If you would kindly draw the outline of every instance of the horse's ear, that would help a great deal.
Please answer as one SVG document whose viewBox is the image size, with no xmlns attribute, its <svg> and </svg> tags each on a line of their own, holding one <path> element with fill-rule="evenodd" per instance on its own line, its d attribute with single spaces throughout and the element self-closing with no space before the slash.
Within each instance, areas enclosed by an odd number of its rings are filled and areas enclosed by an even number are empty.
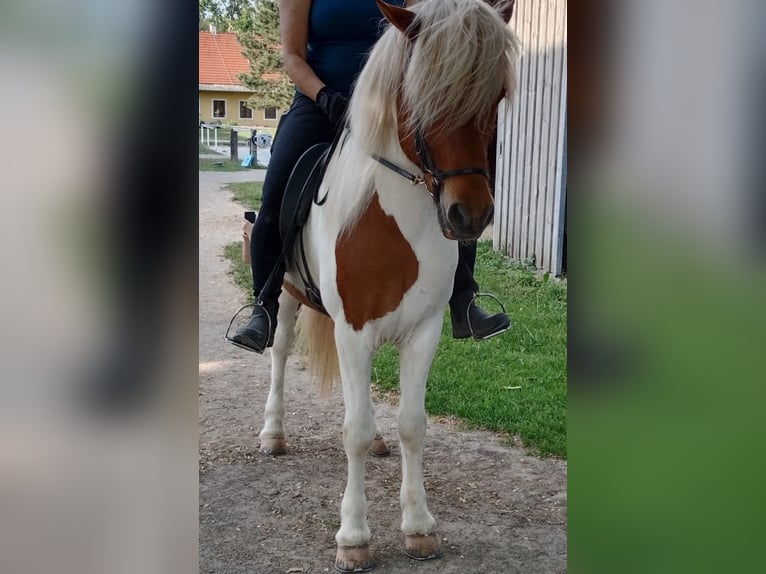
<svg viewBox="0 0 766 574">
<path fill-rule="evenodd" d="M 407 9 L 392 5 L 380 0 L 376 0 L 378 7 L 386 19 L 394 26 L 406 35 L 410 40 L 414 41 L 417 37 L 419 31 L 417 27 L 412 26 L 416 14 Z"/>
<path fill-rule="evenodd" d="M 508 23 L 512 16 L 515 5 L 515 0 L 509 0 L 505 2 L 501 2 L 499 6 L 496 7 L 499 13 L 505 22 Z"/>
</svg>

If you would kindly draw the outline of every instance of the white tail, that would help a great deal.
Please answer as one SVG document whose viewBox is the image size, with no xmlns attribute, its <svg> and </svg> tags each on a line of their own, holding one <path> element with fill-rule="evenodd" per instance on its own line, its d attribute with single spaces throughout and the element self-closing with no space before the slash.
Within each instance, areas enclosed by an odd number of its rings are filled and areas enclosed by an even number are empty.
<svg viewBox="0 0 766 574">
<path fill-rule="evenodd" d="M 326 396 L 331 393 L 335 381 L 339 379 L 339 364 L 334 333 L 334 321 L 328 316 L 307 307 L 303 306 L 299 314 L 297 323 L 298 341 L 298 347 L 305 351 L 309 359 L 310 371 L 317 380 L 320 395 Z"/>
</svg>

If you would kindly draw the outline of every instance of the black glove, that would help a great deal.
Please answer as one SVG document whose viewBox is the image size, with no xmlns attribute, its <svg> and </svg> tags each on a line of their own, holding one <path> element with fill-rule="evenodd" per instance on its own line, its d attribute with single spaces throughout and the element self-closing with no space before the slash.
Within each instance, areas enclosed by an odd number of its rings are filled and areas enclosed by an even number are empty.
<svg viewBox="0 0 766 574">
<path fill-rule="evenodd" d="M 316 102 L 319 107 L 327 116 L 334 129 L 339 129 L 345 117 L 345 113 L 348 105 L 348 98 L 342 94 L 324 85 L 317 94 Z"/>
</svg>

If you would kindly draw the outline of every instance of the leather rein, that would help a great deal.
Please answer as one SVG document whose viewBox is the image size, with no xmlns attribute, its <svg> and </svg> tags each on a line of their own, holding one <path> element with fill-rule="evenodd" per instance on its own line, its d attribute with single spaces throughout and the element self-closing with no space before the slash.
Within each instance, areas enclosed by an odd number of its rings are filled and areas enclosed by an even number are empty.
<svg viewBox="0 0 766 574">
<path fill-rule="evenodd" d="M 490 174 L 487 169 L 478 167 L 470 167 L 444 171 L 438 169 L 435 164 L 421 127 L 417 125 L 415 132 L 415 141 L 416 153 L 421 164 L 423 175 L 414 174 L 382 157 L 377 155 L 371 156 L 379 163 L 409 181 L 411 185 L 423 185 L 428 193 L 438 202 L 444 180 L 452 177 L 468 175 L 483 175 L 489 182 Z M 430 179 L 431 187 L 429 190 L 428 179 Z"/>
</svg>

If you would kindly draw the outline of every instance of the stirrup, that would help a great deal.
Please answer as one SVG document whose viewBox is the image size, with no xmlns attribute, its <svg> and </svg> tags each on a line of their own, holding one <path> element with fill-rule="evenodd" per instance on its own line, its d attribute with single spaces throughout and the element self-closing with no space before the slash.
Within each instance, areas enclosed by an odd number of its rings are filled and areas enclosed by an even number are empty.
<svg viewBox="0 0 766 574">
<path fill-rule="evenodd" d="M 478 337 L 472 326 L 470 318 L 470 311 L 471 307 L 478 298 L 483 297 L 488 297 L 493 299 L 500 305 L 502 314 L 507 315 L 504 305 L 496 296 L 490 293 L 476 293 L 469 303 L 466 309 L 466 319 L 471 337 L 478 341 L 487 340 L 495 336 L 502 334 L 510 329 L 510 321 L 508 326 L 483 337 Z"/>
<path fill-rule="evenodd" d="M 223 338 L 228 342 L 237 347 L 248 351 L 253 352 L 253 349 L 245 346 L 233 340 L 230 336 L 230 331 L 234 322 L 244 309 L 259 307 L 263 308 L 267 317 L 269 324 L 269 333 L 272 333 L 272 319 L 271 315 L 264 305 L 262 300 L 260 298 L 256 303 L 243 305 L 237 310 L 231 319 Z"/>
</svg>

